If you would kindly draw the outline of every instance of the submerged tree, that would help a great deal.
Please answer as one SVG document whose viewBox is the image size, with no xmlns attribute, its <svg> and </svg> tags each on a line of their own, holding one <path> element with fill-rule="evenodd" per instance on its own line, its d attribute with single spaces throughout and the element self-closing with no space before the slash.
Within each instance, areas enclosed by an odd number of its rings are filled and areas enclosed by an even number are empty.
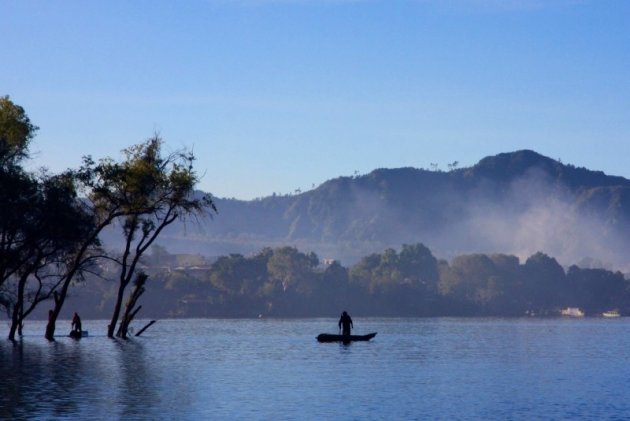
<svg viewBox="0 0 630 421">
<path fill-rule="evenodd" d="M 58 285 L 58 269 L 66 257 L 73 252 L 76 245 L 80 240 L 89 221 L 76 204 L 76 194 L 71 180 L 67 175 L 51 176 L 44 172 L 38 176 L 24 170 L 21 164 L 29 156 L 28 147 L 37 129 L 30 121 L 23 108 L 15 104 L 6 96 L 0 98 L 0 204 L 0 289 L 1 303 L 6 309 L 11 319 L 9 339 L 14 340 L 28 314 L 33 311 L 37 304 L 51 297 Z"/>
<path fill-rule="evenodd" d="M 77 205 L 76 194 L 71 180 L 67 175 L 51 176 L 44 172 L 38 176 L 24 170 L 20 163 L 29 156 L 28 146 L 37 128 L 30 121 L 23 108 L 15 104 L 7 97 L 0 97 L 0 204 L 0 289 L 1 303 L 7 310 L 11 319 L 9 339 L 14 340 L 28 314 L 32 312 L 38 303 L 50 298 L 59 284 L 58 269 L 66 257 L 73 252 L 76 245 L 81 240 L 85 230 L 90 221 Z"/>
<path fill-rule="evenodd" d="M 202 215 L 208 207 L 215 209 L 211 199 L 208 195 L 195 196 L 193 189 L 198 180 L 193 168 L 194 155 L 189 152 L 176 152 L 165 157 L 161 155 L 162 139 L 156 137 L 125 150 L 125 158 L 121 163 L 108 158 L 95 162 L 89 157 L 84 158 L 84 164 L 76 174 L 76 178 L 80 184 L 85 197 L 82 204 L 94 219 L 93 227 L 68 264 L 58 292 L 54 297 L 55 306 L 50 315 L 45 338 L 53 339 L 56 320 L 65 301 L 70 283 L 95 257 L 106 257 L 120 264 L 119 284 L 114 310 L 107 334 L 112 338 L 120 315 L 125 289 L 134 276 L 139 260 L 165 227 L 177 220 L 193 215 Z M 94 247 L 101 232 L 116 221 L 122 225 L 124 240 L 123 253 L 119 256 L 99 256 Z M 126 330 L 122 329 L 119 336 L 126 337 Z"/>
<path fill-rule="evenodd" d="M 144 143 L 125 150 L 126 160 L 121 164 L 114 164 L 110 161 L 101 162 L 98 172 L 104 174 L 115 188 L 113 190 L 95 191 L 95 199 L 101 201 L 122 201 L 127 209 L 126 215 L 121 218 L 124 241 L 124 248 L 121 256 L 116 259 L 120 266 L 118 290 L 111 321 L 108 327 L 108 336 L 113 337 L 120 313 L 125 290 L 133 278 L 140 259 L 167 226 L 178 220 L 203 216 L 210 209 L 217 211 L 209 195 L 196 195 L 194 189 L 198 181 L 198 177 L 193 168 L 194 156 L 190 151 L 179 151 L 163 156 L 161 152 L 162 140 L 156 136 Z M 126 338 L 129 323 L 124 319 L 115 335 Z M 129 301 L 133 307 L 136 300 Z M 131 314 L 129 307 L 125 314 Z"/>
<path fill-rule="evenodd" d="M 91 171 L 90 166 L 93 162 L 90 158 L 85 158 L 85 165 L 78 172 L 72 172 L 70 178 L 74 184 L 74 188 L 82 192 L 84 197 L 77 201 L 83 213 L 89 216 L 91 223 L 89 229 L 85 231 L 83 236 L 73 251 L 62 263 L 58 282 L 53 293 L 53 307 L 50 311 L 45 334 L 46 339 L 53 342 L 56 325 L 56 321 L 64 305 L 69 288 L 73 280 L 82 278 L 83 271 L 92 266 L 99 257 L 103 257 L 101 253 L 99 237 L 103 230 L 112 224 L 115 219 L 124 215 L 126 210 L 122 205 L 117 203 L 110 206 L 104 206 L 93 198 L 91 193 L 102 186 L 94 182 L 94 175 Z"/>
<path fill-rule="evenodd" d="M 134 282 L 134 287 L 125 306 L 125 311 L 121 319 L 120 326 L 116 335 L 126 340 L 130 324 L 142 307 L 141 305 L 137 305 L 139 299 L 145 291 L 145 284 L 148 278 L 148 276 L 143 272 L 139 272 Z"/>
<path fill-rule="evenodd" d="M 18 270 L 10 283 L 14 287 L 9 338 L 14 341 L 16 330 L 21 328 L 23 321 L 35 308 L 40 303 L 51 298 L 64 278 L 65 269 L 67 262 L 92 228 L 92 219 L 78 204 L 73 183 L 64 176 L 46 177 L 39 183 L 36 193 L 32 195 L 29 209 L 24 217 L 22 226 L 24 245 L 21 251 L 24 255 Z"/>
<path fill-rule="evenodd" d="M 8 96 L 0 97 L 0 200 L 1 204 L 0 209 L 0 294 L 3 298 L 0 302 L 6 305 L 8 299 L 6 291 L 2 292 L 7 281 L 16 275 L 22 265 L 22 261 L 27 254 L 24 250 L 27 246 L 24 230 L 25 217 L 30 209 L 31 199 L 36 195 L 38 187 L 36 181 L 33 176 L 25 172 L 19 162 L 28 155 L 27 147 L 37 128 L 31 124 L 29 119 L 22 108 L 11 101 Z"/>
<path fill-rule="evenodd" d="M 108 158 L 95 162 L 88 156 L 79 170 L 51 176 L 43 172 L 39 177 L 27 172 L 19 165 L 28 155 L 28 146 L 37 128 L 30 121 L 23 108 L 14 104 L 8 97 L 0 97 L 0 224 L 0 305 L 6 308 L 12 320 L 10 335 L 12 339 L 26 317 L 39 303 L 52 297 L 54 305 L 50 311 L 45 337 L 54 341 L 55 326 L 72 282 L 82 279 L 84 272 L 91 269 L 98 258 L 107 257 L 120 263 L 119 288 L 108 336 L 112 336 L 119 317 L 124 290 L 133 277 L 140 258 L 165 227 L 177 220 L 200 216 L 210 209 L 216 210 L 209 195 L 196 195 L 193 189 L 199 179 L 193 169 L 194 154 L 181 150 L 163 157 L 161 152 L 162 140 L 156 137 L 125 150 L 125 159 L 120 163 Z M 116 221 L 123 227 L 124 249 L 121 256 L 105 256 L 100 248 L 99 235 Z M 118 335 L 125 337 L 132 313 L 126 313 Z M 143 289 L 144 279 L 134 291 L 132 308 Z"/>
</svg>

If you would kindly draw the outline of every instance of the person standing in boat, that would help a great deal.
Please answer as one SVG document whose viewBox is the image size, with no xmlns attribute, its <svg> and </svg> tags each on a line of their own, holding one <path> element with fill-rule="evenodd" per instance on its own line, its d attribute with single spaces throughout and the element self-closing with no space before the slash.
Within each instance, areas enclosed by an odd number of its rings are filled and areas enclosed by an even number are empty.
<svg viewBox="0 0 630 421">
<path fill-rule="evenodd" d="M 77 332 L 75 333 L 81 334 L 82 330 L 81 320 L 77 312 L 75 312 L 73 316 L 71 327 L 73 333 Z"/>
<path fill-rule="evenodd" d="M 346 311 L 343 311 L 343 312 L 338 323 L 339 329 L 341 330 L 342 328 L 342 334 L 345 335 L 350 335 L 351 331 L 353 327 L 353 323 L 351 318 Z"/>
</svg>

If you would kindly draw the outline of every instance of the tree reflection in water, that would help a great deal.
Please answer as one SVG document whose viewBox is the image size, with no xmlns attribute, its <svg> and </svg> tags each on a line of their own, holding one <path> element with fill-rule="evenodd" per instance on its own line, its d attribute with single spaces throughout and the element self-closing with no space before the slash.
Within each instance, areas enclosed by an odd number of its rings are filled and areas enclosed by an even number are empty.
<svg viewBox="0 0 630 421">
<path fill-rule="evenodd" d="M 51 343 L 31 338 L 13 343 L 0 340 L 0 419 L 51 418 L 127 418 L 151 417 L 153 413 L 159 418 L 160 407 L 158 398 L 159 388 L 157 374 L 152 372 L 146 361 L 145 350 L 141 342 L 113 340 L 103 337 L 92 337 L 78 341 L 61 339 Z"/>
<path fill-rule="evenodd" d="M 14 344 L 7 342 L 0 345 L 0 376 L 2 380 L 0 384 L 0 418 L 19 418 L 36 414 L 57 417 L 61 417 L 79 413 L 80 400 L 72 398 L 77 395 L 77 387 L 82 385 L 82 375 L 84 360 L 81 349 L 73 344 L 68 344 L 56 342 L 48 344 L 26 343 L 19 341 Z"/>
<path fill-rule="evenodd" d="M 151 371 L 147 364 L 144 345 L 141 343 L 130 340 L 129 341 L 117 340 L 115 342 L 119 357 L 120 376 L 119 393 L 120 414 L 121 419 L 125 419 L 141 417 L 146 417 L 149 413 L 154 411 L 159 405 L 157 381 L 157 373 Z"/>
</svg>

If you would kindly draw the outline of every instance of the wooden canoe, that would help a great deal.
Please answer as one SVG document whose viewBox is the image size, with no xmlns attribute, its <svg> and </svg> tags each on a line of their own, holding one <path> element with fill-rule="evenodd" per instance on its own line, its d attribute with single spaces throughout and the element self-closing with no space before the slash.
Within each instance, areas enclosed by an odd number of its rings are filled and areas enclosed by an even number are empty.
<svg viewBox="0 0 630 421">
<path fill-rule="evenodd" d="M 317 342 L 341 342 L 348 343 L 354 341 L 368 341 L 376 336 L 376 332 L 365 335 L 349 335 L 329 334 L 323 333 L 317 336 Z"/>
</svg>

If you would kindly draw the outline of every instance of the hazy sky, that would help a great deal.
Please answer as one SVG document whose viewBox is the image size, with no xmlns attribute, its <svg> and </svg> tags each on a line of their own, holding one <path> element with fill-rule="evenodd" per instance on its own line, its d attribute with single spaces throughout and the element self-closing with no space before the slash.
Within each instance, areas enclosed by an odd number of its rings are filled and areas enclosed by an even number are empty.
<svg viewBox="0 0 630 421">
<path fill-rule="evenodd" d="M 454 160 L 467 167 L 485 156 L 527 148 L 561 161 L 630 178 L 630 1 L 582 0 L 312 0 L 60 1 L 0 0 L 0 92 L 24 107 L 40 130 L 33 146 L 35 166 L 46 166 L 55 171 L 78 166 L 82 155 L 119 157 L 119 150 L 159 132 L 171 148 L 192 147 L 198 157 L 197 168 L 204 175 L 200 188 L 221 197 L 251 198 L 308 189 L 328 179 L 383 167 L 429 167 L 432 162 L 444 169 Z"/>
</svg>

